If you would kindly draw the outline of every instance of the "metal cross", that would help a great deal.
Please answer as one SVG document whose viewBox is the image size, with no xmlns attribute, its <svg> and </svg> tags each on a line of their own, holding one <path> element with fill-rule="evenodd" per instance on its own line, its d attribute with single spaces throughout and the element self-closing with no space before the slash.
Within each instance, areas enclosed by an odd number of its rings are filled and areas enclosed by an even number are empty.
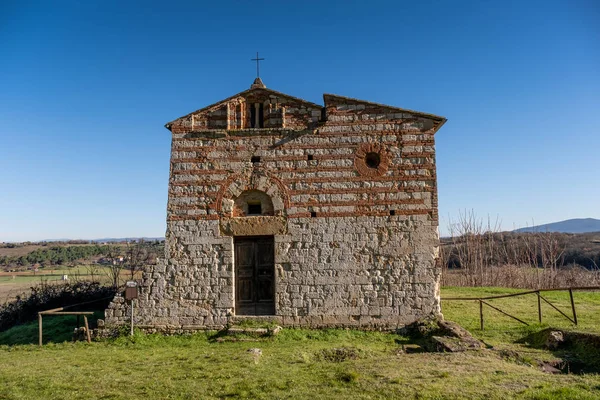
<svg viewBox="0 0 600 400">
<path fill-rule="evenodd" d="M 256 58 L 255 59 L 251 59 L 251 61 L 256 61 L 257 67 L 257 78 L 259 78 L 259 61 L 264 60 L 266 59 L 262 58 L 259 58 L 259 54 L 257 51 L 256 56 Z"/>
</svg>

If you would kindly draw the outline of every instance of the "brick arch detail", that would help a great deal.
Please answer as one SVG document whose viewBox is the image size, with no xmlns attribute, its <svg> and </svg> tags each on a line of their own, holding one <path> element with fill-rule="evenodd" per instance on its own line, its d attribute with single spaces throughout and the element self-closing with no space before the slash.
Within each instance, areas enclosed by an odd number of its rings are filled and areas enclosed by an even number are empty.
<svg viewBox="0 0 600 400">
<path fill-rule="evenodd" d="M 258 190 L 263 192 L 270 196 L 272 202 L 275 215 L 280 216 L 285 215 L 286 211 L 290 205 L 289 194 L 287 189 L 280 179 L 267 171 L 255 169 L 250 169 L 237 174 L 230 176 L 223 184 L 219 190 L 216 200 L 216 211 L 221 217 L 223 212 L 223 200 L 234 200 L 245 191 L 252 190 Z"/>
</svg>

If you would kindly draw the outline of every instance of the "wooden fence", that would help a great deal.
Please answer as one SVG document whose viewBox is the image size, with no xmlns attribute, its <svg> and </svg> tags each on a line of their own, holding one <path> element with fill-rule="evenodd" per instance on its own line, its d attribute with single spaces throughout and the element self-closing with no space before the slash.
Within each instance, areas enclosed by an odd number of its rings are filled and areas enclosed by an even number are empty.
<svg viewBox="0 0 600 400">
<path fill-rule="evenodd" d="M 79 329 L 79 316 L 83 316 L 87 342 L 91 344 L 91 338 L 88 320 L 87 315 L 92 315 L 95 313 L 92 311 L 65 311 L 66 309 L 89 304 L 96 303 L 112 298 L 112 296 L 108 297 L 86 302 L 53 309 L 38 312 L 39 345 L 41 346 L 43 343 L 43 316 L 73 315 L 77 316 L 77 326 Z"/>
<path fill-rule="evenodd" d="M 507 298 L 535 294 L 537 295 L 538 319 L 539 323 L 542 323 L 542 310 L 541 306 L 543 301 L 549 305 L 570 321 L 576 326 L 578 323 L 577 316 L 573 294 L 574 291 L 587 291 L 600 290 L 600 286 L 593 286 L 589 287 L 578 287 L 530 290 L 522 292 L 502 295 L 479 297 L 475 298 L 471 297 L 442 297 L 441 301 L 475 301 L 479 302 L 480 316 L 480 326 L 481 330 L 484 330 L 484 305 L 489 307 L 525 325 L 529 325 L 528 323 L 517 317 L 512 315 L 486 301 L 489 300 Z M 551 291 L 569 291 L 572 317 L 568 315 L 553 304 L 547 299 L 541 295 L 541 292 L 548 292 Z"/>
</svg>

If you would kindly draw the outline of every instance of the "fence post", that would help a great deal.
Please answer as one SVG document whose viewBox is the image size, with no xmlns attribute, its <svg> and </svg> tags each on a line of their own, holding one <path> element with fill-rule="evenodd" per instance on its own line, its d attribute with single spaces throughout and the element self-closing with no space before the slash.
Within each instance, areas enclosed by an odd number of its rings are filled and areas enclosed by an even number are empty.
<svg viewBox="0 0 600 400">
<path fill-rule="evenodd" d="M 483 330 L 484 330 L 484 323 L 483 308 L 483 304 L 482 300 L 479 300 L 480 310 L 480 329 Z"/>
<path fill-rule="evenodd" d="M 535 293 L 537 294 L 538 312 L 538 318 L 540 325 L 542 322 L 542 314 L 541 303 L 540 292 L 538 291 Z"/>
<path fill-rule="evenodd" d="M 42 316 L 41 313 L 38 313 L 38 320 L 39 338 L 39 345 L 42 346 L 43 336 L 42 320 Z"/>
<path fill-rule="evenodd" d="M 91 343 L 91 336 L 90 332 L 89 327 L 87 316 L 88 315 L 84 315 L 83 318 L 84 318 L 84 322 L 86 331 L 86 336 L 88 344 L 89 343 Z"/>
<path fill-rule="evenodd" d="M 571 304 L 573 316 L 573 320 L 575 325 L 578 325 L 576 312 L 573 295 L 572 288 L 569 288 L 569 292 Z"/>
</svg>

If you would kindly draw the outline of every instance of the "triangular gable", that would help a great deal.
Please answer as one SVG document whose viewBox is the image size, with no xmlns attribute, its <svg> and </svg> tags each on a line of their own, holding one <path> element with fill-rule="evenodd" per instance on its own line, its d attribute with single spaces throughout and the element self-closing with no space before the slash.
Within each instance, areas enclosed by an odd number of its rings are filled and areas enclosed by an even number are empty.
<svg viewBox="0 0 600 400">
<path fill-rule="evenodd" d="M 320 110 L 324 106 L 314 103 L 292 96 L 267 88 L 250 88 L 218 102 L 192 112 L 176 119 L 166 124 L 165 127 L 170 130 L 172 126 L 184 121 L 190 120 L 193 115 L 205 114 L 227 106 L 227 104 L 237 99 L 246 97 L 272 95 L 289 101 L 289 102 L 301 105 L 307 108 Z"/>
</svg>

